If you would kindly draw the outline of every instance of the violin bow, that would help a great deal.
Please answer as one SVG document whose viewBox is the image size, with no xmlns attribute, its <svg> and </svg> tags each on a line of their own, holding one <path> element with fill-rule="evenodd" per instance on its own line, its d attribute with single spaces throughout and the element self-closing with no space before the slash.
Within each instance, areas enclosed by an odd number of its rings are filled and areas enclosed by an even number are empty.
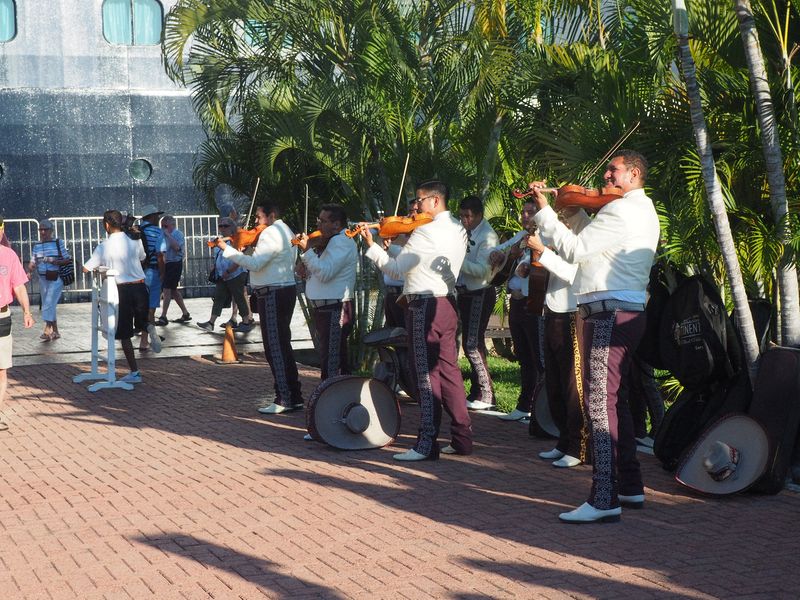
<svg viewBox="0 0 800 600">
<path fill-rule="evenodd" d="M 309 197 L 308 186 L 306 182 L 305 187 L 305 198 L 304 221 L 304 232 L 308 233 L 308 215 Z"/>
<path fill-rule="evenodd" d="M 257 178 L 254 191 L 252 197 L 250 206 L 246 220 L 244 226 L 247 227 L 249 226 L 250 220 L 252 213 L 260 182 L 260 177 Z"/>
<path fill-rule="evenodd" d="M 406 159 L 398 195 L 395 210 L 393 215 L 397 216 L 399 211 L 399 206 L 402 195 L 410 157 L 410 153 L 407 153 Z"/>
<path fill-rule="evenodd" d="M 598 164 L 585 174 L 583 181 L 585 182 L 595 175 L 600 168 L 604 165 L 611 155 L 619 149 L 622 145 L 638 128 L 640 124 L 640 121 L 636 121 L 614 144 L 598 163 Z"/>
</svg>

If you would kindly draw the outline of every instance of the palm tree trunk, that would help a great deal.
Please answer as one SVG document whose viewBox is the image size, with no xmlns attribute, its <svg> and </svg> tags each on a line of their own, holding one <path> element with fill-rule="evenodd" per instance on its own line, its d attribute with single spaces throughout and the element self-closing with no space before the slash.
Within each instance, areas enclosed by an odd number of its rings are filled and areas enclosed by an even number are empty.
<svg viewBox="0 0 800 600">
<path fill-rule="evenodd" d="M 785 225 L 785 218 L 788 212 L 782 154 L 775 115 L 766 71 L 751 7 L 749 0 L 734 0 L 735 8 L 748 65 L 752 92 L 755 100 L 761 133 L 762 147 L 765 163 L 773 217 L 776 224 L 776 232 L 782 243 L 787 244 L 787 231 Z M 795 347 L 800 346 L 800 297 L 796 268 L 785 257 L 778 267 L 777 280 L 781 302 L 781 320 L 780 343 L 787 346 Z"/>
<path fill-rule="evenodd" d="M 754 386 L 759 355 L 759 347 L 730 227 L 713 156 L 702 106 L 695 65 L 688 43 L 688 19 L 684 0 L 672 0 L 674 28 L 678 44 L 681 66 L 690 103 L 690 112 L 708 200 L 717 237 L 727 274 L 744 349 L 745 358 L 751 383 Z"/>
<path fill-rule="evenodd" d="M 480 197 L 483 202 L 488 195 L 490 185 L 493 178 L 495 167 L 497 163 L 498 151 L 499 143 L 503 128 L 504 118 L 502 113 L 499 109 L 496 113 L 495 119 L 489 139 L 486 154 L 482 165 L 481 174 L 481 180 Z"/>
</svg>

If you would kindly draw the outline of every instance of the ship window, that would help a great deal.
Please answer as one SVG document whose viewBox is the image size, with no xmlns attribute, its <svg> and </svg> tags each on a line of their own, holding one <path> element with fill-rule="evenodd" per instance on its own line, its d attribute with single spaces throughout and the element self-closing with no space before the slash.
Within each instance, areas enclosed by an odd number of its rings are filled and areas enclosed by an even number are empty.
<svg viewBox="0 0 800 600">
<path fill-rule="evenodd" d="M 12 40 L 16 35 L 16 8 L 14 0 L 0 0 L 0 43 Z"/>
<path fill-rule="evenodd" d="M 160 43 L 163 25 L 163 6 L 156 0 L 105 0 L 102 7 L 103 25 L 103 34 L 108 43 L 124 45 L 156 45 Z"/>
</svg>

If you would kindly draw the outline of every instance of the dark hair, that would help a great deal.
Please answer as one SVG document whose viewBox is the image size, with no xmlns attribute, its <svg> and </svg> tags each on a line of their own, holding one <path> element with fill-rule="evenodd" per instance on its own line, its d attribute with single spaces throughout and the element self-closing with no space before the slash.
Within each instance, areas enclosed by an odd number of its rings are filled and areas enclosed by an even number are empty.
<svg viewBox="0 0 800 600">
<path fill-rule="evenodd" d="M 484 206 L 482 200 L 478 196 L 474 195 L 469 195 L 462 199 L 459 205 L 459 210 L 467 210 L 471 211 L 475 215 L 479 214 L 482 215 L 484 214 Z"/>
<path fill-rule="evenodd" d="M 104 212 L 103 217 L 103 222 L 107 224 L 112 228 L 122 230 L 126 224 L 126 219 L 122 215 L 120 211 L 115 209 L 111 209 Z"/>
<path fill-rule="evenodd" d="M 624 163 L 628 169 L 635 168 L 639 169 L 640 173 L 640 178 L 642 182 L 646 181 L 648 173 L 648 161 L 642 154 L 636 151 L 628 149 L 619 149 L 612 155 L 611 159 L 622 157 Z"/>
<path fill-rule="evenodd" d="M 438 195 L 442 200 L 445 206 L 449 198 L 449 190 L 446 184 L 438 180 L 429 180 L 415 186 L 417 191 L 422 190 Z"/>
<path fill-rule="evenodd" d="M 328 212 L 331 216 L 332 220 L 339 223 L 343 227 L 347 226 L 348 218 L 344 207 L 338 204 L 325 204 L 320 207 L 320 212 Z"/>
<path fill-rule="evenodd" d="M 281 217 L 281 210 L 276 204 L 272 203 L 268 203 L 264 202 L 265 203 L 259 203 L 256 208 L 260 208 L 264 213 L 264 214 L 268 216 L 274 213 L 277 219 Z"/>
</svg>

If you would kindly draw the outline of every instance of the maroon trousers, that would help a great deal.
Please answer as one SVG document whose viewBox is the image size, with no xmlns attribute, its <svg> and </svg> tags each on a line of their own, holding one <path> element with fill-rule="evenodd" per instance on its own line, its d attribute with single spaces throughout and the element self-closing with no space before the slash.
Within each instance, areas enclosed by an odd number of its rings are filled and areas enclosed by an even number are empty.
<svg viewBox="0 0 800 600">
<path fill-rule="evenodd" d="M 593 466 L 592 486 L 588 502 L 597 509 L 603 510 L 619 507 L 618 494 L 637 495 L 644 493 L 640 466 L 636 454 L 633 421 L 627 399 L 627 389 L 633 354 L 644 332 L 646 316 L 644 312 L 613 311 L 596 313 L 584 318 L 577 318 L 577 328 L 584 397 L 590 428 Z"/>
<path fill-rule="evenodd" d="M 297 367 L 291 344 L 291 322 L 296 302 L 296 287 L 292 285 L 257 293 L 258 303 L 257 307 L 264 350 L 266 359 L 269 364 L 275 383 L 276 403 L 288 407 L 303 403 Z"/>
<path fill-rule="evenodd" d="M 521 386 L 516 408 L 524 412 L 531 412 L 533 407 L 534 393 L 538 382 L 543 372 L 540 348 L 540 317 L 529 313 L 526 308 L 527 298 L 511 299 L 509 309 L 509 327 L 515 355 L 520 365 L 520 374 Z"/>
<path fill-rule="evenodd" d="M 431 458 L 438 458 L 439 452 L 438 438 L 443 408 L 451 418 L 451 445 L 460 454 L 472 453 L 472 434 L 471 421 L 466 408 L 466 400 L 462 376 L 458 364 L 456 337 L 458 322 L 455 300 L 451 297 L 427 297 L 416 299 L 409 303 L 406 313 L 406 326 L 409 336 L 410 366 L 417 400 L 420 406 L 420 426 L 414 450 Z"/>
<path fill-rule="evenodd" d="M 491 379 L 486 358 L 485 332 L 496 301 L 496 291 L 494 287 L 490 286 L 474 291 L 463 291 L 458 294 L 458 309 L 461 325 L 462 347 L 471 367 L 470 374 L 471 387 L 469 397 L 470 401 L 482 401 L 494 405 L 494 396 Z"/>
<path fill-rule="evenodd" d="M 546 377 L 545 383 L 551 415 L 560 432 L 556 448 L 563 453 L 587 462 L 589 436 L 578 390 L 575 369 L 576 313 L 558 313 L 545 309 L 544 326 L 544 357 Z"/>
<path fill-rule="evenodd" d="M 350 299 L 345 301 L 314 308 L 313 315 L 314 323 L 318 338 L 320 356 L 321 380 L 324 381 L 333 376 L 350 374 L 348 354 L 348 338 L 353 328 L 353 303 Z"/>
</svg>

